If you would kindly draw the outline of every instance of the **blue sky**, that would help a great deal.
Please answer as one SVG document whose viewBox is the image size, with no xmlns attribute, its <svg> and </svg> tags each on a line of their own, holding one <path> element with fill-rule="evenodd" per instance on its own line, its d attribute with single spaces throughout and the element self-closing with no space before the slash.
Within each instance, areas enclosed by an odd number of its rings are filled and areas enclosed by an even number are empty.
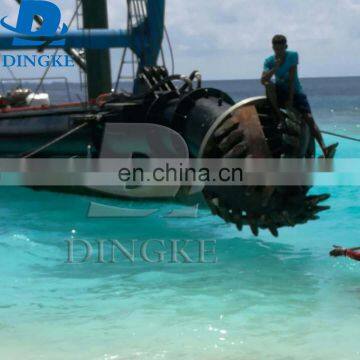
<svg viewBox="0 0 360 360">
<path fill-rule="evenodd" d="M 296 50 L 300 53 L 300 73 L 303 77 L 326 76 L 345 76 L 360 75 L 359 63 L 360 45 L 360 0 L 222 0 L 168 0 L 167 5 L 167 25 L 175 51 L 176 72 L 188 74 L 194 69 L 200 69 L 206 79 L 235 79 L 258 78 L 261 71 L 264 58 L 271 53 L 270 41 L 273 34 L 282 32 L 288 36 L 291 49 Z M 116 28 L 125 27 L 125 0 L 109 0 L 109 12 L 110 26 Z M 18 6 L 14 0 L 1 0 L 0 17 L 9 15 L 13 22 L 16 21 Z M 54 0 L 62 10 L 64 21 L 68 21 L 75 7 L 75 0 Z M 114 74 L 117 67 L 120 54 L 119 50 L 112 50 L 112 59 Z M 71 80 L 76 80 L 78 75 L 77 70 L 66 72 Z M 52 70 L 49 75 L 64 75 L 64 69 L 61 73 Z M 0 76 L 7 76 L 5 69 L 0 69 Z M 19 77 L 26 74 L 18 72 Z"/>
</svg>

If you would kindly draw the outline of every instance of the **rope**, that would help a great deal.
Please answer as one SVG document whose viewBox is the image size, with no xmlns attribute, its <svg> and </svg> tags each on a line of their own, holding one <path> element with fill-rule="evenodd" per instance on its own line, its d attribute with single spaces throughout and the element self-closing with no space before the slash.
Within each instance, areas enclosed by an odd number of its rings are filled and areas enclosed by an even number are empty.
<svg viewBox="0 0 360 360">
<path fill-rule="evenodd" d="M 320 131 L 324 134 L 334 136 L 336 137 L 345 139 L 357 142 L 360 142 L 360 139 L 358 138 L 356 138 L 348 136 L 335 133 L 326 131 Z"/>
<path fill-rule="evenodd" d="M 147 14 L 146 7 L 146 1 L 142 0 L 128 0 L 128 31 L 131 32 L 133 25 L 133 16 L 136 22 L 134 26 L 137 26 L 143 22 L 146 18 Z M 164 26 L 164 32 L 166 40 L 168 44 L 171 60 L 171 74 L 175 74 L 175 62 L 173 49 L 169 34 L 167 30 L 166 26 Z M 123 52 L 122 57 L 120 64 L 114 91 L 116 93 L 118 89 L 123 69 L 123 63 L 126 58 L 126 53 L 127 49 L 125 48 Z M 166 68 L 166 61 L 163 47 L 161 47 L 160 53 L 164 67 Z M 133 71 L 133 77 L 135 77 L 134 69 Z M 133 58 L 134 56 L 133 52 L 132 54 Z M 134 62 L 133 65 L 134 68 Z"/>
<path fill-rule="evenodd" d="M 176 73 L 175 72 L 175 62 L 173 49 L 169 34 L 166 26 L 164 26 L 164 30 L 167 41 L 169 48 L 171 58 L 172 70 L 172 74 Z"/>
<path fill-rule="evenodd" d="M 28 159 L 26 158 L 30 158 L 36 155 L 49 147 L 62 140 L 76 132 L 89 125 L 88 121 L 72 129 L 66 133 L 57 138 L 41 147 L 26 155 L 22 158 Z"/>
<path fill-rule="evenodd" d="M 6 66 L 6 68 L 10 74 L 13 80 L 17 82 L 19 82 L 19 78 L 18 80 L 14 73 L 10 67 Z"/>
<path fill-rule="evenodd" d="M 43 76 L 42 76 L 38 85 L 34 93 L 35 94 L 37 94 L 42 86 L 45 79 L 51 67 L 51 66 L 50 62 L 48 66 L 45 70 Z M 53 55 L 55 58 L 57 54 L 59 50 L 60 49 L 56 49 L 56 50 L 53 54 Z M 35 98 L 35 96 L 33 96 L 29 105 L 30 106 L 31 106 Z"/>
<path fill-rule="evenodd" d="M 125 59 L 126 59 L 126 56 L 128 48 L 125 48 L 123 51 L 122 56 L 118 73 L 116 84 L 114 89 L 114 93 L 117 93 L 121 78 L 123 68 Z"/>
<path fill-rule="evenodd" d="M 48 66 L 45 70 L 43 76 L 42 76 L 34 94 L 37 94 L 40 89 L 41 88 L 46 77 L 51 67 L 51 66 L 50 62 Z M 75 19 L 78 12 L 82 3 L 80 0 L 75 11 L 68 25 L 69 29 Z M 55 58 L 59 51 L 59 50 L 60 49 L 56 49 L 53 55 Z M 30 106 L 31 106 L 35 98 L 35 96 L 33 96 L 29 105 Z"/>
<path fill-rule="evenodd" d="M 140 6 L 137 0 L 127 0 L 128 12 L 128 20 L 127 18 L 128 23 L 127 28 L 129 33 L 131 33 L 134 27 L 139 25 L 146 19 L 144 4 L 141 0 Z M 125 48 L 123 51 L 116 82 L 114 90 L 115 94 L 119 87 L 126 57 L 128 48 Z M 135 71 L 134 67 L 135 67 L 134 63 L 135 61 L 134 54 L 130 48 L 130 53 L 132 66 L 133 78 L 135 78 Z M 135 24 L 132 23 L 135 18 Z"/>
</svg>

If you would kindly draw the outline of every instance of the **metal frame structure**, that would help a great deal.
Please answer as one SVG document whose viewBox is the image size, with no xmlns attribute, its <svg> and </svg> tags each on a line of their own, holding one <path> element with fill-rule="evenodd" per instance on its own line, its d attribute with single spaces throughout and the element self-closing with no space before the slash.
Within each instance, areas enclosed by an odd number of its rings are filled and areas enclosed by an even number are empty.
<svg viewBox="0 0 360 360">
<path fill-rule="evenodd" d="M 21 87 L 28 82 L 39 82 L 40 79 L 35 77 L 23 77 L 21 78 L 1 78 L 0 81 L 0 86 L 4 94 L 8 89 L 6 89 L 6 84 L 12 83 L 19 87 Z M 64 82 L 68 100 L 70 103 L 72 100 L 69 82 L 67 78 L 65 77 L 47 77 L 46 80 L 49 81 L 59 81 Z M 46 88 L 44 82 L 42 82 L 41 87 L 42 91 L 46 92 Z"/>
</svg>

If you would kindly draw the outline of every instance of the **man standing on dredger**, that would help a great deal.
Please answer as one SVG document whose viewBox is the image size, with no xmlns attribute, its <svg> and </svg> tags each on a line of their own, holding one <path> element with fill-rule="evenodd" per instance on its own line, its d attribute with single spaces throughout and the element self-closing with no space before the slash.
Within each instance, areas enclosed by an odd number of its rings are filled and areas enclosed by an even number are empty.
<svg viewBox="0 0 360 360">
<path fill-rule="evenodd" d="M 306 96 L 303 91 L 298 75 L 298 71 L 299 57 L 297 52 L 288 51 L 287 38 L 282 35 L 275 35 L 272 41 L 273 47 L 275 54 L 265 59 L 264 69 L 261 80 L 266 89 L 266 94 L 281 125 L 283 121 L 283 116 L 280 110 L 279 106 L 288 109 L 294 108 L 303 115 L 302 116 L 308 125 L 312 134 L 319 144 L 323 152 L 325 158 L 334 158 L 338 144 L 336 144 L 326 147 L 325 143 L 320 130 L 314 120 L 311 109 Z M 275 75 L 275 85 L 271 80 Z"/>
</svg>

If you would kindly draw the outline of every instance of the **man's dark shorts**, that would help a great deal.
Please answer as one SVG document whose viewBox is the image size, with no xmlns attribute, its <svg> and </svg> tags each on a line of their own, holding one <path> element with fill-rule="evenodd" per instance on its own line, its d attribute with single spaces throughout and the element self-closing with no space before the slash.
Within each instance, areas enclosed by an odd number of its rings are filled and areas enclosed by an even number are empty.
<svg viewBox="0 0 360 360">
<path fill-rule="evenodd" d="M 294 95 L 294 99 L 293 104 L 294 108 L 300 112 L 302 114 L 311 114 L 312 112 L 311 107 L 309 103 L 306 95 L 302 93 L 300 93 Z M 278 101 L 280 107 L 284 107 L 286 102 L 287 102 L 289 97 L 288 93 L 279 87 L 277 85 L 276 89 Z"/>
</svg>

